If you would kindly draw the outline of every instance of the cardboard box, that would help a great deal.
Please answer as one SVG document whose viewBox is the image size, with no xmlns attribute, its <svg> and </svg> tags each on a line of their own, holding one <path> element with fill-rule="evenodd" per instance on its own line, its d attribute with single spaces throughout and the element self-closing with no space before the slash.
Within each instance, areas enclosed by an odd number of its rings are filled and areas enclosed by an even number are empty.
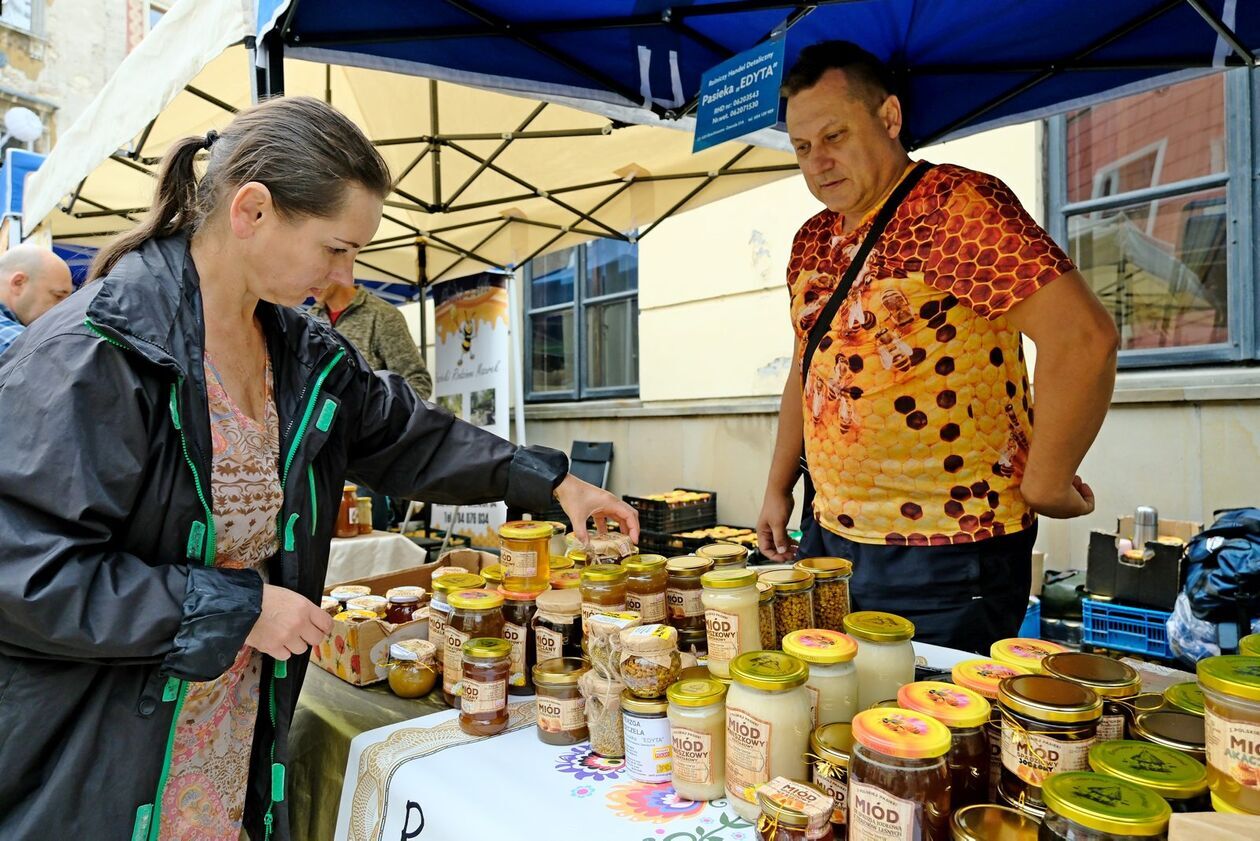
<svg viewBox="0 0 1260 841">
<path fill-rule="evenodd" d="M 1123 603 L 1161 610 L 1172 611 L 1183 583 L 1183 568 L 1184 546 L 1150 542 L 1146 543 L 1147 559 L 1140 565 L 1130 564 L 1120 557 L 1118 542 L 1122 539 L 1132 539 L 1135 525 L 1133 516 L 1119 518 L 1116 532 L 1092 531 L 1090 537 L 1086 588 L 1090 595 L 1107 597 Z M 1200 522 L 1163 519 L 1159 523 L 1159 535 L 1175 537 L 1187 542 L 1204 528 Z"/>
<path fill-rule="evenodd" d="M 407 639 L 428 639 L 428 612 L 426 606 L 420 617 L 410 622 L 396 625 L 380 620 L 354 622 L 334 621 L 334 627 L 324 642 L 312 648 L 311 662 L 353 685 L 362 686 L 385 680 L 388 672 L 378 664 L 385 661 L 390 644 Z M 457 548 L 444 555 L 435 562 L 395 572 L 343 582 L 325 588 L 325 594 L 330 593 L 334 586 L 349 585 L 369 586 L 374 594 L 383 595 L 391 588 L 401 586 L 422 586 L 428 594 L 431 590 L 433 572 L 442 567 L 460 567 L 470 572 L 478 572 L 486 566 L 498 562 L 498 557 L 490 553 Z"/>
</svg>

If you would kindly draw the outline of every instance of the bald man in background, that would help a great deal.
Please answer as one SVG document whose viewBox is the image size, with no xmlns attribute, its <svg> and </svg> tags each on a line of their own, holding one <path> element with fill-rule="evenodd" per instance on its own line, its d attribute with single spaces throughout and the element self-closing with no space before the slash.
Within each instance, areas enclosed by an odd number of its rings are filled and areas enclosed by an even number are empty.
<svg viewBox="0 0 1260 841">
<path fill-rule="evenodd" d="M 73 292 L 71 273 L 66 263 L 51 250 L 30 244 L 22 244 L 0 255 L 0 354 L 4 353 L 31 323 Z"/>
</svg>

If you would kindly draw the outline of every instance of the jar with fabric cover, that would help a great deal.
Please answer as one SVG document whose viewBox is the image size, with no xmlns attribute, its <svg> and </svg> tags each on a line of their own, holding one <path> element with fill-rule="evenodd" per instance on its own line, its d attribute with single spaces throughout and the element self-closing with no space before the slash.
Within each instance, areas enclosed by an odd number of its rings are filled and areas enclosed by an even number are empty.
<svg viewBox="0 0 1260 841">
<path fill-rule="evenodd" d="M 761 814 L 756 825 L 757 838 L 761 841 L 833 841 L 835 837 L 830 820 L 831 796 L 811 784 L 778 776 L 757 789 L 757 799 Z"/>
<path fill-rule="evenodd" d="M 532 622 L 536 653 L 535 662 L 541 664 L 550 659 L 562 657 L 582 657 L 581 595 L 575 590 L 549 590 L 539 594 L 535 600 L 536 610 Z"/>
<path fill-rule="evenodd" d="M 388 670 L 388 686 L 397 697 L 411 699 L 425 696 L 435 687 L 437 676 L 435 665 L 437 647 L 429 640 L 411 639 L 392 644 L 389 649 Z"/>
<path fill-rule="evenodd" d="M 670 626 L 661 624 L 649 624 L 625 629 L 620 632 L 621 653 L 619 658 L 621 678 L 628 692 L 639 698 L 660 698 L 677 678 L 681 667 L 680 656 L 677 647 L 677 631 Z"/>
</svg>

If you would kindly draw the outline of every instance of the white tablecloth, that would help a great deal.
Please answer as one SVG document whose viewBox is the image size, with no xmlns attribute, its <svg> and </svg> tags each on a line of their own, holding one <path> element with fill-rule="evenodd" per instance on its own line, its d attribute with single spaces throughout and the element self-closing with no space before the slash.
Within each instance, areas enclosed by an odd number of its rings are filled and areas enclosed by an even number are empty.
<svg viewBox="0 0 1260 841">
<path fill-rule="evenodd" d="M 754 841 L 754 827 L 734 814 L 725 800 L 696 804 L 678 797 L 670 784 L 650 785 L 630 781 L 622 760 L 607 760 L 592 754 L 586 742 L 572 747 L 547 747 L 536 738 L 534 723 L 535 706 L 531 697 L 512 697 L 508 732 L 484 740 L 459 731 L 453 709 L 365 732 L 352 740 L 334 841 L 388 841 L 413 838 L 446 841 L 480 838 L 566 839 L 597 838 L 607 841 Z M 921 664 L 944 670 L 976 655 L 921 643 L 913 644 Z"/>
<path fill-rule="evenodd" d="M 325 585 L 329 586 L 347 581 L 391 572 L 424 564 L 427 558 L 427 552 L 405 537 L 396 533 L 375 531 L 370 534 L 351 538 L 333 538 L 331 545 Z"/>
</svg>

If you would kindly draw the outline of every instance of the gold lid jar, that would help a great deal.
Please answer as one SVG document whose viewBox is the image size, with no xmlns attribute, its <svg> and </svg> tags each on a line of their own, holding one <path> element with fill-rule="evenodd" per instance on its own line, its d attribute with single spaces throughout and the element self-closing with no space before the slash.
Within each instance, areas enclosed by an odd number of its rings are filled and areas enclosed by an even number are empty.
<svg viewBox="0 0 1260 841">
<path fill-rule="evenodd" d="M 714 569 L 742 568 L 747 565 L 749 554 L 748 550 L 739 544 L 729 543 L 713 543 L 701 546 L 695 550 L 695 555 L 713 561 Z"/>
<path fill-rule="evenodd" d="M 951 821 L 951 841 L 1038 841 L 1038 822 L 1010 807 L 991 804 L 977 804 L 965 807 L 953 813 Z"/>
</svg>

